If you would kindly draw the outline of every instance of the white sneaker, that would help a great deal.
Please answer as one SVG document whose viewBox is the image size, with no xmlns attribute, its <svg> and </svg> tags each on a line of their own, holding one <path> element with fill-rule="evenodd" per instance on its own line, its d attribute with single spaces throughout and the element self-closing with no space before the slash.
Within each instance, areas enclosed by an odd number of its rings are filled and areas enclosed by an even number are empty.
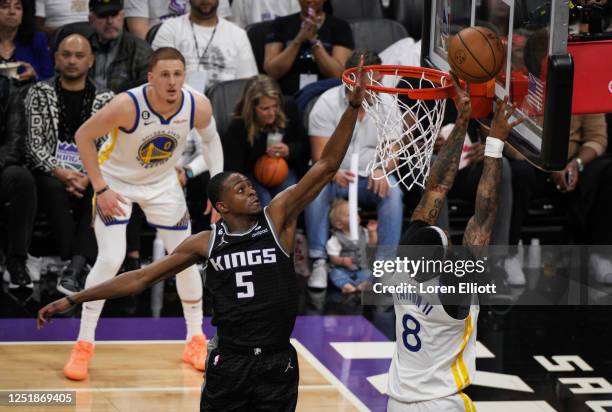
<svg viewBox="0 0 612 412">
<path fill-rule="evenodd" d="M 602 256 L 598 254 L 591 254 L 589 260 L 590 273 L 597 282 L 608 284 L 612 284 L 612 261 L 608 258 Z"/>
<path fill-rule="evenodd" d="M 311 275 L 308 279 L 308 287 L 315 288 L 323 289 L 327 288 L 327 264 L 325 259 L 319 258 L 314 261 L 312 270 Z"/>
<path fill-rule="evenodd" d="M 38 257 L 32 256 L 28 254 L 27 256 L 26 265 L 30 274 L 31 280 L 35 282 L 39 282 L 41 275 L 43 263 L 43 257 Z"/>
<path fill-rule="evenodd" d="M 508 276 L 507 281 L 509 285 L 514 286 L 524 286 L 526 283 L 526 279 L 518 256 L 514 254 L 514 256 L 506 258 L 504 262 L 504 268 Z"/>
</svg>

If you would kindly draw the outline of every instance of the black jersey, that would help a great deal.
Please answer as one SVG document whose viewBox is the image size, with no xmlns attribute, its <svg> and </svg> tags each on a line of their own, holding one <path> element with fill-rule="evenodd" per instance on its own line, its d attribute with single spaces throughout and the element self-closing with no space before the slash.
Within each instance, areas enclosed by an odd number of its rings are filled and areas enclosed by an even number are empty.
<svg viewBox="0 0 612 412">
<path fill-rule="evenodd" d="M 206 272 L 206 286 L 212 294 L 213 314 L 212 324 L 217 326 L 220 340 L 231 344 L 251 347 L 262 346 L 280 346 L 288 344 L 290 335 L 293 329 L 297 313 L 297 282 L 292 255 L 287 254 L 279 244 L 265 210 L 259 214 L 256 224 L 246 233 L 230 233 L 223 221 L 213 226 Z"/>
</svg>

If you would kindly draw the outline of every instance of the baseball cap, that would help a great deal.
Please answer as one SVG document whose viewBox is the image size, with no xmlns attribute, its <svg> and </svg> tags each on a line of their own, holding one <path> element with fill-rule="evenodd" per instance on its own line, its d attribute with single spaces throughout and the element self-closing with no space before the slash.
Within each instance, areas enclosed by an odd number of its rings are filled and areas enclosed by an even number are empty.
<svg viewBox="0 0 612 412">
<path fill-rule="evenodd" d="M 89 0 L 89 10 L 98 16 L 111 15 L 120 11 L 123 9 L 123 0 Z"/>
</svg>

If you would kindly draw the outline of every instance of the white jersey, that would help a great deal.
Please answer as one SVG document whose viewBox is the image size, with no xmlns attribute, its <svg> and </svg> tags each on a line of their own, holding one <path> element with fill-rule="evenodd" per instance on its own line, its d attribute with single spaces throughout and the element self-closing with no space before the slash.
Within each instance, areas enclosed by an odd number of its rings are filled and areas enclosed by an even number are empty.
<svg viewBox="0 0 612 412">
<path fill-rule="evenodd" d="M 401 402 L 419 402 L 446 397 L 459 393 L 472 382 L 475 372 L 476 344 L 476 327 L 479 307 L 474 295 L 469 314 L 465 320 L 457 320 L 448 315 L 436 294 L 413 294 L 407 293 L 394 295 L 396 319 L 396 347 L 390 369 L 388 391 L 389 396 Z M 422 285 L 439 285 L 439 276 L 422 283 Z M 418 285 L 415 280 L 410 278 L 406 283 Z"/>
<path fill-rule="evenodd" d="M 182 90 L 181 103 L 177 112 L 166 119 L 156 112 L 149 103 L 145 92 L 150 85 L 146 84 L 125 92 L 131 97 L 136 109 L 136 118 L 131 129 L 115 129 L 100 150 L 99 155 L 100 168 L 103 174 L 130 184 L 138 185 L 158 182 L 170 174 L 174 174 L 176 166 L 185 148 L 187 137 L 194 124 L 195 101 L 193 94 L 184 88 Z"/>
</svg>

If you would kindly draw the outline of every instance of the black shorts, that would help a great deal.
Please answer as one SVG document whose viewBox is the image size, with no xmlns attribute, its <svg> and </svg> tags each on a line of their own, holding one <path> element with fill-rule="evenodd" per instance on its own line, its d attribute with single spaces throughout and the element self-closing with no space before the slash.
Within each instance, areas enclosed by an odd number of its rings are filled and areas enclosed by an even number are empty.
<svg viewBox="0 0 612 412">
<path fill-rule="evenodd" d="M 237 352 L 223 349 L 221 345 L 210 352 L 206 368 L 206 379 L 203 386 L 200 407 L 200 412 L 231 411 L 294 411 L 296 407 L 298 394 L 299 369 L 296 349 L 290 345 L 285 349 L 259 353 Z"/>
</svg>

